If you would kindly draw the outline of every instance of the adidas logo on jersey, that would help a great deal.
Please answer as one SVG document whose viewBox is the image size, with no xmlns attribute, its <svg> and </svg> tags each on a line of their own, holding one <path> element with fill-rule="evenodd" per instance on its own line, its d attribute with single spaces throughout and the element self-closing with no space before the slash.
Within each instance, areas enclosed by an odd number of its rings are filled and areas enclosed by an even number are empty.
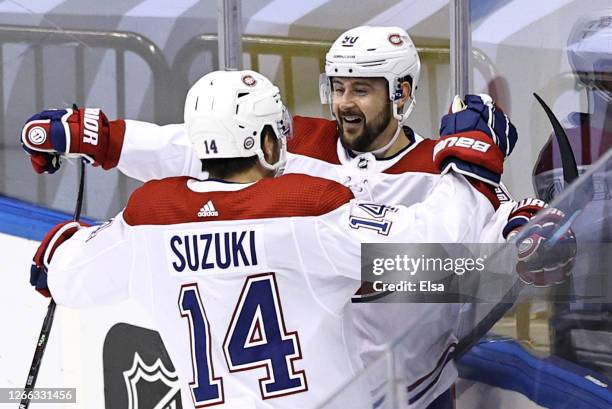
<svg viewBox="0 0 612 409">
<path fill-rule="evenodd" d="M 217 210 L 215 208 L 211 200 L 210 200 L 199 210 L 198 215 L 198 217 L 207 217 L 218 216 L 219 214 Z"/>
</svg>

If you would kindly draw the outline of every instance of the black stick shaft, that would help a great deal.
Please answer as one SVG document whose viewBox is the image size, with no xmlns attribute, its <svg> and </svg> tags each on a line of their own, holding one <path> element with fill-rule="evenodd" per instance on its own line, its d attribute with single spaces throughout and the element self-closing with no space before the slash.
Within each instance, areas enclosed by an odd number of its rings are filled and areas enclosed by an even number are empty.
<svg viewBox="0 0 612 409">
<path fill-rule="evenodd" d="M 52 299 L 49 304 L 46 315 L 44 319 L 30 368 L 24 389 L 24 397 L 20 402 L 19 409 L 28 409 L 30 402 L 28 396 L 28 392 L 34 388 L 39 372 L 42 360 L 48 341 L 54 317 L 56 306 L 56 302 Z M 82 159 L 80 162 L 80 176 L 77 200 L 73 217 L 73 221 L 79 221 L 82 207 L 84 186 L 85 170 L 85 163 Z"/>
</svg>

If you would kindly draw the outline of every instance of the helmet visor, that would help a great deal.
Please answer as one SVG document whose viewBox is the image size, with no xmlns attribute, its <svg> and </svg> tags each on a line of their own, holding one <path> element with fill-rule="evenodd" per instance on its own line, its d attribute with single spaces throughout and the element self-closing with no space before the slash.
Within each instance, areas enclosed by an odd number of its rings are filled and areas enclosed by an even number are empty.
<svg viewBox="0 0 612 409">
<path fill-rule="evenodd" d="M 292 116 L 289 110 L 283 105 L 281 120 L 277 122 L 277 133 L 278 137 L 287 140 L 291 139 L 293 136 L 293 121 Z"/>
<path fill-rule="evenodd" d="M 319 77 L 319 87 L 320 99 L 322 104 L 332 104 L 332 90 L 330 78 L 328 77 L 326 73 L 321 73 Z"/>
</svg>

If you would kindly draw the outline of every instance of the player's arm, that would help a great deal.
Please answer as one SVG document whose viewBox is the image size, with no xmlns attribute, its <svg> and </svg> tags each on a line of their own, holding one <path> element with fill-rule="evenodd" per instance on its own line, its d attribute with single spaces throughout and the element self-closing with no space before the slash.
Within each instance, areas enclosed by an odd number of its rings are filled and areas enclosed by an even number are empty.
<svg viewBox="0 0 612 409">
<path fill-rule="evenodd" d="M 33 168 L 38 173 L 52 173 L 59 169 L 62 157 L 82 157 L 95 166 L 100 166 L 107 170 L 117 167 L 128 176 L 144 181 L 172 176 L 188 175 L 202 178 L 201 165 L 194 153 L 184 126 L 180 124 L 161 126 L 145 122 L 119 119 L 111 122 L 101 110 L 90 108 L 81 108 L 77 110 L 68 109 L 47 110 L 33 116 L 27 121 L 22 130 L 21 137 L 22 146 L 30 156 Z"/>
<path fill-rule="evenodd" d="M 33 260 L 30 281 L 38 291 L 47 296 L 52 296 L 58 304 L 73 307 L 85 307 L 121 301 L 128 297 L 130 280 L 136 257 L 134 248 L 131 228 L 124 221 L 121 213 L 113 219 L 100 226 L 86 227 L 76 222 L 63 223 L 54 227 L 42 241 Z"/>
<path fill-rule="evenodd" d="M 425 200 L 408 207 L 353 201 L 343 207 L 343 212 L 336 211 L 320 218 L 318 222 L 318 232 L 322 246 L 328 254 L 328 258 L 341 275 L 345 275 L 359 280 L 360 252 L 360 244 L 371 242 L 428 243 L 477 243 L 483 227 L 493 214 L 493 207 L 487 198 L 474 189 L 464 176 L 456 173 L 450 173 L 443 176 Z"/>
</svg>

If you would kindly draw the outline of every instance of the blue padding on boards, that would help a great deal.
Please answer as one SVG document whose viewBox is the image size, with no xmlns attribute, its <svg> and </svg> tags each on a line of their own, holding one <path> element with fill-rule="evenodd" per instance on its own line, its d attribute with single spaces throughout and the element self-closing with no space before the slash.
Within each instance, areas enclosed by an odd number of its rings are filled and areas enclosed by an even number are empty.
<svg viewBox="0 0 612 409">
<path fill-rule="evenodd" d="M 488 338 L 478 344 L 458 362 L 459 373 L 462 378 L 521 393 L 537 404 L 545 407 L 557 409 L 612 409 L 612 391 L 609 380 L 602 375 L 556 357 L 539 358 L 526 351 L 516 340 Z"/>
<path fill-rule="evenodd" d="M 51 228 L 58 223 L 72 219 L 72 215 L 43 207 L 0 195 L 0 232 L 3 233 L 28 239 L 40 241 Z M 90 224 L 96 224 L 96 220 L 85 218 L 80 218 L 83 221 Z"/>
</svg>

